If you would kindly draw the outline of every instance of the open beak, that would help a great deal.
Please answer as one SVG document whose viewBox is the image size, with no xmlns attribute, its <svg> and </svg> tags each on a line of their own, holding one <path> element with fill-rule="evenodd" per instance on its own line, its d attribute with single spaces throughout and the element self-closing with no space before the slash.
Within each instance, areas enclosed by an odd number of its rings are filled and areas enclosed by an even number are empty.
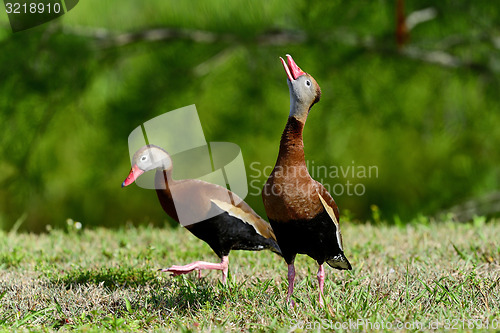
<svg viewBox="0 0 500 333">
<path fill-rule="evenodd" d="M 284 59 L 280 57 L 280 59 L 284 68 L 288 78 L 291 82 L 295 80 L 302 75 L 306 74 L 305 72 L 300 69 L 289 54 L 286 55 L 288 62 L 288 66 Z"/>
<path fill-rule="evenodd" d="M 144 171 L 140 169 L 137 165 L 134 165 L 131 169 L 131 170 L 127 178 L 123 181 L 122 186 L 123 187 L 127 186 L 131 184 L 136 181 L 138 177 L 144 173 Z"/>
</svg>

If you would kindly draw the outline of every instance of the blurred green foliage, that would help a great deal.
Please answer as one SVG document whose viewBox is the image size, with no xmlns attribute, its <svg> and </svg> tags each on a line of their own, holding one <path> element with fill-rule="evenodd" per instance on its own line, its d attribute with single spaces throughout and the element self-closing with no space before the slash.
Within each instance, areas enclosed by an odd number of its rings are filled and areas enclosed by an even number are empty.
<svg viewBox="0 0 500 333">
<path fill-rule="evenodd" d="M 265 217 L 261 198 L 254 191 L 265 183 L 267 175 L 255 170 L 274 165 L 289 106 L 287 79 L 278 58 L 290 52 L 301 68 L 314 76 L 323 90 L 322 100 L 312 108 L 304 133 L 306 158 L 318 166 L 377 166 L 378 177 L 316 178 L 332 188 L 337 183 L 363 184 L 364 195 L 333 195 L 344 214 L 363 221 L 373 215 L 371 207 L 377 207 L 377 219 L 406 219 L 422 214 L 432 214 L 499 188 L 500 105 L 498 101 L 500 64 L 500 5 L 489 1 L 411 1 L 405 9 L 407 14 L 431 7 L 437 16 L 412 28 L 408 44 L 398 49 L 395 42 L 395 1 L 374 1 L 192 1 L 188 2 L 162 1 L 81 1 L 73 10 L 57 20 L 20 33 L 11 33 L 6 14 L 0 13 L 0 206 L 0 226 L 7 229 L 22 222 L 21 229 L 39 231 L 50 225 L 63 225 L 68 217 L 88 225 L 118 226 L 128 222 L 162 224 L 167 220 L 153 192 L 136 187 L 119 188 L 130 167 L 127 144 L 129 132 L 147 120 L 168 111 L 195 103 L 208 141 L 230 141 L 241 146 L 251 187 L 247 202 Z M 155 28 L 201 30 L 210 32 L 208 39 L 181 36 L 146 42 L 139 33 L 135 41 L 119 45 L 115 36 Z"/>
</svg>

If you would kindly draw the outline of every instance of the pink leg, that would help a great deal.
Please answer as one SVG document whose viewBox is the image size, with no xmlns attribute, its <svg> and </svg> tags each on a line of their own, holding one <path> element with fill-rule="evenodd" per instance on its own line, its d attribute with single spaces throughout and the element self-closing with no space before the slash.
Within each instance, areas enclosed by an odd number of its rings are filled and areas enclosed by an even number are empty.
<svg viewBox="0 0 500 333">
<path fill-rule="evenodd" d="M 165 272 L 172 273 L 173 276 L 181 275 L 182 274 L 186 274 L 196 270 L 201 271 L 202 269 L 221 270 L 222 272 L 222 283 L 225 284 L 227 279 L 228 273 L 228 256 L 223 256 L 221 263 L 215 264 L 217 263 L 212 263 L 201 261 L 197 261 L 186 265 L 180 266 L 175 265 L 165 269 L 160 269 L 160 271 Z"/>
<path fill-rule="evenodd" d="M 324 285 L 325 273 L 323 265 L 320 265 L 318 270 L 317 277 L 319 285 L 319 302 L 320 306 L 322 306 L 324 305 L 323 298 L 323 291 Z"/>
<path fill-rule="evenodd" d="M 287 301 L 292 307 L 296 304 L 295 303 L 292 299 L 291 301 L 291 296 L 293 292 L 294 286 L 295 272 L 294 263 L 292 263 L 288 265 L 288 276 L 287 274 L 289 286 L 288 287 Z"/>
</svg>

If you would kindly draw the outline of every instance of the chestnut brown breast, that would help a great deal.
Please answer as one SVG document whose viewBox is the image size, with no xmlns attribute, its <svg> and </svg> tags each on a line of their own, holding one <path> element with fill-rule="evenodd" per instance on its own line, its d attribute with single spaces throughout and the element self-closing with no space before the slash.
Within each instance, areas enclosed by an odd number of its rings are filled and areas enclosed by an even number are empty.
<svg viewBox="0 0 500 333">
<path fill-rule="evenodd" d="M 289 118 L 281 139 L 279 155 L 275 166 L 263 189 L 262 195 L 267 214 L 270 220 L 278 221 L 299 220 L 308 220 L 313 218 L 325 210 L 318 196 L 318 193 L 323 193 L 324 189 L 322 185 L 311 178 L 306 166 L 303 147 L 302 132 L 304 124 L 294 117 Z"/>
</svg>

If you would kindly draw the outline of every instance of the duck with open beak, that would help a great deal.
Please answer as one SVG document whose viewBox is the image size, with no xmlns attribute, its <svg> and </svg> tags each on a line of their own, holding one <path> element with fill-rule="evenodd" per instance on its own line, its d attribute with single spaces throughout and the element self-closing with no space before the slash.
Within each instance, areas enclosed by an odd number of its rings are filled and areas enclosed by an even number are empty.
<svg viewBox="0 0 500 333">
<path fill-rule="evenodd" d="M 266 212 L 285 260 L 288 265 L 288 293 L 287 300 L 293 304 L 292 295 L 295 276 L 295 270 L 294 261 L 297 254 L 305 254 L 316 260 L 319 266 L 317 277 L 319 285 L 319 303 L 323 305 L 323 294 L 325 274 L 323 266 L 324 261 L 333 268 L 344 270 L 350 270 L 351 266 L 344 254 L 339 221 L 339 210 L 333 198 L 321 183 L 317 182 L 310 176 L 306 166 L 303 139 L 303 129 L 311 107 L 321 99 L 321 89 L 313 77 L 299 68 L 291 56 L 287 55 L 287 63 L 282 57 L 280 59 L 286 72 L 290 95 L 290 111 L 287 123 L 281 138 L 276 164 L 265 185 L 262 192 L 263 200 Z"/>
</svg>

